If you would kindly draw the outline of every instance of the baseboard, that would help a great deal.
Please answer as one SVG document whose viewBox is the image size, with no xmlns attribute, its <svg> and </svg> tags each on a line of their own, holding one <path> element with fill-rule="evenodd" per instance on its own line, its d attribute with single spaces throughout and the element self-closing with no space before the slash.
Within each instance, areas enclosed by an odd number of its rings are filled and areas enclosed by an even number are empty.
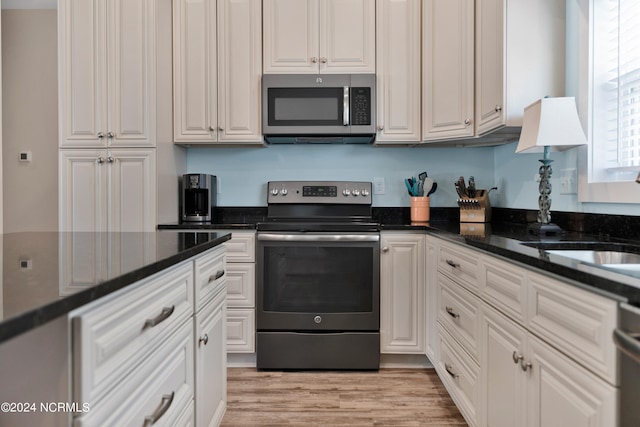
<svg viewBox="0 0 640 427">
<path fill-rule="evenodd" d="M 415 354 L 381 354 L 380 359 L 380 368 L 394 368 L 417 369 L 433 368 L 433 365 L 425 355 Z M 227 353 L 227 367 L 232 368 L 256 368 L 256 353 Z"/>
</svg>

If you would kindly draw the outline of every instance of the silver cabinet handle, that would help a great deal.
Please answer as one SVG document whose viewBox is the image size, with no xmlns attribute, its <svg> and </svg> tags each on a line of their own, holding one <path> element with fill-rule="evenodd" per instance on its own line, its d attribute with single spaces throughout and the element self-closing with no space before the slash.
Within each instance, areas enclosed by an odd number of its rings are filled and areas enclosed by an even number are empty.
<svg viewBox="0 0 640 427">
<path fill-rule="evenodd" d="M 159 406 L 152 415 L 145 418 L 144 427 L 149 427 L 156 423 L 167 411 L 171 405 L 175 396 L 175 392 L 173 392 L 169 395 L 163 395 L 161 402 Z"/>
<path fill-rule="evenodd" d="M 455 309 L 451 308 L 453 307 L 446 306 L 445 309 L 448 314 L 452 317 L 457 319 L 458 318 L 461 316 L 453 310 Z"/>
<path fill-rule="evenodd" d="M 113 139 L 115 136 L 116 135 L 112 132 L 108 132 L 107 135 L 107 136 L 109 139 Z"/>
<path fill-rule="evenodd" d="M 350 103 L 349 96 L 349 87 L 344 85 L 343 90 L 343 126 L 348 126 L 349 124 L 349 107 Z"/>
<path fill-rule="evenodd" d="M 101 156 L 97 158 L 97 163 L 99 164 L 103 164 L 104 162 L 104 158 Z"/>
<path fill-rule="evenodd" d="M 318 58 L 316 57 L 311 57 L 310 59 L 313 64 L 314 62 L 314 64 L 318 62 Z"/>
<path fill-rule="evenodd" d="M 225 274 L 225 270 L 218 270 L 215 275 L 210 275 L 209 278 L 208 282 L 210 283 L 215 281 L 222 277 Z"/>
<path fill-rule="evenodd" d="M 107 157 L 107 162 L 109 163 L 113 163 L 115 161 L 114 157 L 110 156 Z"/>
<path fill-rule="evenodd" d="M 389 248 L 385 246 L 386 247 L 384 247 L 380 250 L 384 253 L 385 253 L 389 252 Z"/>
<path fill-rule="evenodd" d="M 147 319 L 144 324 L 143 329 L 156 326 L 164 321 L 172 315 L 175 309 L 175 304 L 170 307 L 164 307 L 159 315 L 152 319 Z"/>
<path fill-rule="evenodd" d="M 212 126 L 209 126 L 209 130 L 210 132 L 214 132 L 215 130 L 216 129 Z"/>
<path fill-rule="evenodd" d="M 208 343 L 209 337 L 208 339 L 208 334 L 204 334 L 204 336 L 199 338 L 199 345 L 200 347 L 203 343 L 206 346 Z"/>
<path fill-rule="evenodd" d="M 532 364 L 529 362 L 525 362 L 523 357 L 520 361 L 521 369 L 526 372 L 527 370 L 532 368 Z"/>
<path fill-rule="evenodd" d="M 625 354 L 630 357 L 638 363 L 640 363 L 640 341 L 637 339 L 640 338 L 640 334 L 635 333 L 631 333 L 620 329 L 615 329 L 613 333 L 613 337 L 615 345 L 619 349 Z"/>
<path fill-rule="evenodd" d="M 495 106 L 495 110 L 496 112 L 500 112 L 502 111 L 502 107 L 498 105 Z"/>
<path fill-rule="evenodd" d="M 523 358 L 523 355 L 519 354 L 515 351 L 514 351 L 512 355 L 512 358 L 515 364 L 519 363 Z"/>
<path fill-rule="evenodd" d="M 104 137 L 104 133 L 102 132 L 98 132 L 97 135 L 98 139 L 103 139 Z"/>
<path fill-rule="evenodd" d="M 377 129 L 379 132 L 383 132 L 384 131 L 384 127 L 383 125 L 379 125 L 377 128 Z"/>
<path fill-rule="evenodd" d="M 327 63 L 328 61 L 326 57 L 322 57 L 320 60 L 321 63 Z"/>
<path fill-rule="evenodd" d="M 458 378 L 459 376 L 459 374 L 458 374 L 453 371 L 453 367 L 449 364 L 445 364 L 445 369 L 450 376 L 454 378 Z"/>
<path fill-rule="evenodd" d="M 222 127 L 218 127 L 218 131 L 221 132 L 225 131 L 224 130 L 224 128 Z"/>
<path fill-rule="evenodd" d="M 454 268 L 459 268 L 460 266 L 460 264 L 455 262 L 452 260 L 447 259 L 446 262 L 448 265 Z"/>
<path fill-rule="evenodd" d="M 471 124 L 471 120 L 470 119 L 466 119 L 464 122 L 465 125 L 468 126 Z"/>
</svg>

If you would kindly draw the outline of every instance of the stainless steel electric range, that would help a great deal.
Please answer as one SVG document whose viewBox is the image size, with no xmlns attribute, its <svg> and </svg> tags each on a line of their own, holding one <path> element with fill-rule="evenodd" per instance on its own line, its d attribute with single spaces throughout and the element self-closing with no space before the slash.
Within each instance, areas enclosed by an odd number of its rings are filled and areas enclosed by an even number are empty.
<svg viewBox="0 0 640 427">
<path fill-rule="evenodd" d="M 379 368 L 380 341 L 379 329 L 380 319 L 379 225 L 372 221 L 371 182 L 333 181 L 279 181 L 268 183 L 268 210 L 267 221 L 257 225 L 257 369 L 294 370 L 325 369 L 374 370 Z"/>
</svg>

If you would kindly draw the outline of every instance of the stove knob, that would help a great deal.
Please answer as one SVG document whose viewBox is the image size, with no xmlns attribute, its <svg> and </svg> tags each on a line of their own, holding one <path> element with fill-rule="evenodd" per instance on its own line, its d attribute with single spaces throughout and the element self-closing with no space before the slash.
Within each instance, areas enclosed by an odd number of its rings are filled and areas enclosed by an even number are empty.
<svg viewBox="0 0 640 427">
<path fill-rule="evenodd" d="M 342 193 L 343 193 L 344 196 L 348 196 L 352 193 L 351 192 L 350 190 L 345 188 Z"/>
<path fill-rule="evenodd" d="M 369 191 L 366 189 L 364 189 L 361 191 L 361 195 L 366 197 L 367 196 L 369 195 Z"/>
<path fill-rule="evenodd" d="M 273 196 L 277 196 L 278 194 L 278 190 L 277 188 L 273 188 L 271 191 L 271 193 Z"/>
<path fill-rule="evenodd" d="M 286 188 L 282 188 L 280 191 L 280 193 L 282 196 L 286 196 L 288 194 L 288 190 Z"/>
<path fill-rule="evenodd" d="M 355 196 L 359 196 L 360 195 L 360 191 L 356 189 L 355 188 L 352 192 L 352 194 L 355 198 Z"/>
</svg>

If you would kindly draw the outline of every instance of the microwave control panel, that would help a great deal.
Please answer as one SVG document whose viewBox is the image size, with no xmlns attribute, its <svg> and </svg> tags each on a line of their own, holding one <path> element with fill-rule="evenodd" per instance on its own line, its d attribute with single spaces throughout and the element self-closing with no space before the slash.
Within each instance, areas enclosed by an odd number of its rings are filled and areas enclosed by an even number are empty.
<svg viewBox="0 0 640 427">
<path fill-rule="evenodd" d="M 351 125 L 371 125 L 371 89 L 367 87 L 353 87 L 351 90 Z"/>
</svg>

